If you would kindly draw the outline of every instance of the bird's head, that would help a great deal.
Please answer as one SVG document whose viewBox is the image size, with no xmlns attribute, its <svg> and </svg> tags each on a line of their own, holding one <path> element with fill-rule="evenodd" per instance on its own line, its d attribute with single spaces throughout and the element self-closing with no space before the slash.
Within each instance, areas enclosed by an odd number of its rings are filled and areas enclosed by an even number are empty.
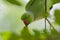
<svg viewBox="0 0 60 40">
<path fill-rule="evenodd" d="M 28 13 L 24 13 L 21 17 L 21 19 L 25 25 L 26 26 L 27 26 L 32 22 L 34 18 L 33 18 L 32 14 Z"/>
</svg>

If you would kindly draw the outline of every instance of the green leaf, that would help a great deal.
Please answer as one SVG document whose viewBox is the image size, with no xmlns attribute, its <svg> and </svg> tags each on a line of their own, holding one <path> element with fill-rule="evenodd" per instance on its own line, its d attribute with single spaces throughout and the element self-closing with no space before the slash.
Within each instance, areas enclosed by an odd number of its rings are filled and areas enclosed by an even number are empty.
<svg viewBox="0 0 60 40">
<path fill-rule="evenodd" d="M 21 38 L 24 40 L 32 40 L 32 36 L 28 27 L 24 27 L 21 32 Z"/>
<path fill-rule="evenodd" d="M 5 0 L 12 4 L 19 6 L 23 5 L 22 4 L 22 3 L 16 0 Z"/>
<path fill-rule="evenodd" d="M 15 34 L 17 33 L 12 32 L 8 40 L 19 40 L 20 36 L 21 35 Z"/>
<path fill-rule="evenodd" d="M 49 32 L 45 29 L 43 29 L 43 33 L 41 33 L 42 37 L 41 36 L 42 40 L 48 40 L 46 39 L 50 38 L 50 36 Z"/>
<path fill-rule="evenodd" d="M 8 40 L 10 38 L 11 32 L 2 32 L 0 36 L 2 36 L 3 40 Z"/>
<path fill-rule="evenodd" d="M 52 4 L 60 3 L 60 0 L 51 0 L 51 4 L 54 5 Z"/>
<path fill-rule="evenodd" d="M 51 36 L 50 40 L 60 40 L 60 34 L 55 35 Z"/>
<path fill-rule="evenodd" d="M 49 40 L 56 40 L 60 39 L 60 33 L 57 31 L 53 29 L 52 28 L 51 33 Z"/>
<path fill-rule="evenodd" d="M 55 35 L 60 33 L 56 30 L 52 29 L 51 31 L 51 35 Z"/>
<path fill-rule="evenodd" d="M 34 33 L 33 40 L 40 40 L 40 32 L 37 30 L 33 30 Z"/>
<path fill-rule="evenodd" d="M 60 3 L 60 0 L 47 0 L 47 12 L 49 13 L 51 6 L 52 8 L 54 4 L 59 3 Z"/>
<path fill-rule="evenodd" d="M 54 14 L 55 18 L 55 22 L 60 25 L 60 10 L 55 10 Z"/>
</svg>

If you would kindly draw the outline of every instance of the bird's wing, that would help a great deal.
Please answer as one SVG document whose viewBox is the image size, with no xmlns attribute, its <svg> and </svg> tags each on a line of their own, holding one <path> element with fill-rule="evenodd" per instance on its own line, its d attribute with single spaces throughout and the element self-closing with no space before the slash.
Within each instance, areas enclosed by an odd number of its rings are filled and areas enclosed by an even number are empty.
<svg viewBox="0 0 60 40">
<path fill-rule="evenodd" d="M 43 0 L 33 0 L 29 1 L 29 2 L 26 6 L 26 11 L 32 12 L 32 13 L 34 16 L 35 20 L 38 19 L 42 18 L 44 16 L 45 12 L 45 1 Z"/>
</svg>

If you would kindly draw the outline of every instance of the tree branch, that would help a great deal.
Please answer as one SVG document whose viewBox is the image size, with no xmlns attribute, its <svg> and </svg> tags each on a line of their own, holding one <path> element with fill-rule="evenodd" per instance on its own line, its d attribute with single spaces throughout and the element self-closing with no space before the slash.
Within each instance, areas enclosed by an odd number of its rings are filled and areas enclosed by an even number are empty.
<svg viewBox="0 0 60 40">
<path fill-rule="evenodd" d="M 54 30 L 56 30 L 49 20 L 47 19 L 46 19 L 50 25 Z"/>
</svg>

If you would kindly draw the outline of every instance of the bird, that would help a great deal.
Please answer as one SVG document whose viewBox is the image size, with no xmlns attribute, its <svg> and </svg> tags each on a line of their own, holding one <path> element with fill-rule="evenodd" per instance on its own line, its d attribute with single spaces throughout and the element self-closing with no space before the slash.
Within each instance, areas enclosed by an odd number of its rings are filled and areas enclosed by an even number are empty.
<svg viewBox="0 0 60 40">
<path fill-rule="evenodd" d="M 24 13 L 21 17 L 21 18 L 26 26 L 30 24 L 32 22 L 36 20 L 44 18 L 45 11 L 45 7 L 44 4 L 45 6 L 45 1 L 43 0 L 30 0 L 27 4 L 25 8 L 26 11 Z"/>
<path fill-rule="evenodd" d="M 37 20 L 42 19 L 48 16 L 48 13 L 45 13 L 45 5 L 46 7 L 45 2 L 44 0 L 30 0 L 27 4 L 25 8 L 25 12 L 24 13 L 21 17 L 22 20 L 25 25 L 27 26 L 31 23 Z M 50 5 L 49 8 L 51 8 Z M 49 4 L 48 3 L 48 5 L 49 5 Z"/>
</svg>

